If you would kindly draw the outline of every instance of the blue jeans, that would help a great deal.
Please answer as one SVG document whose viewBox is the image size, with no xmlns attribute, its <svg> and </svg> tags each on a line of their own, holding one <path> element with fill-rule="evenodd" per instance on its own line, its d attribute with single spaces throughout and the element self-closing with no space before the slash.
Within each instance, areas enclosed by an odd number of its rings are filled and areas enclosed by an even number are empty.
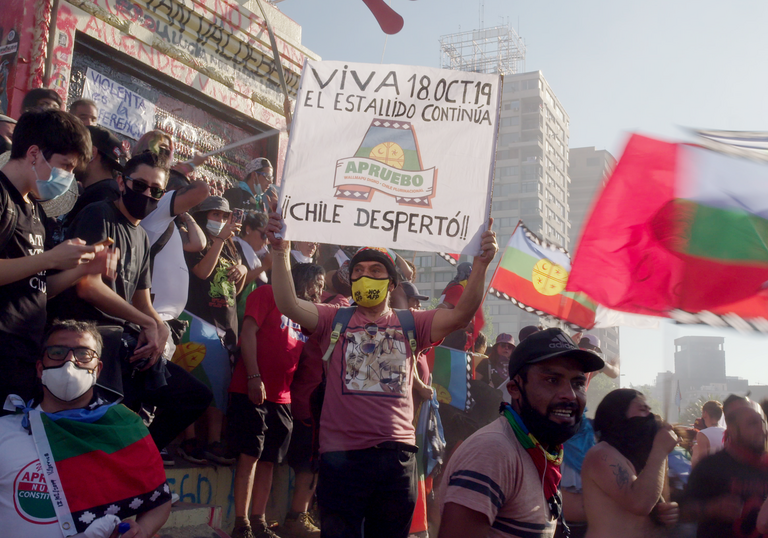
<svg viewBox="0 0 768 538">
<path fill-rule="evenodd" d="M 318 488 L 317 492 L 323 538 L 407 538 L 414 512 L 417 495 L 416 468 L 416 453 L 401 448 L 372 448 L 361 450 L 323 453 L 320 460 Z"/>
</svg>

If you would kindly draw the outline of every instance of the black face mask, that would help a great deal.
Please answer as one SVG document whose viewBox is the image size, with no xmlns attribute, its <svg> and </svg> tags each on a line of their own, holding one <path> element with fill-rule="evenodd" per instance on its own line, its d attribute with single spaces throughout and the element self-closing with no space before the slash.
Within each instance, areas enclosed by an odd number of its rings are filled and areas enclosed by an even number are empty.
<svg viewBox="0 0 768 538">
<path fill-rule="evenodd" d="M 644 417 L 634 417 L 624 420 L 622 425 L 614 431 L 606 432 L 601 432 L 600 440 L 606 442 L 615 448 L 631 462 L 638 474 L 642 471 L 650 454 L 655 436 L 661 426 L 661 419 L 656 415 L 650 414 Z"/>
<path fill-rule="evenodd" d="M 576 402 L 564 404 L 556 408 L 563 408 L 572 409 L 576 419 L 573 425 L 556 423 L 532 407 L 523 388 L 519 387 L 522 397 L 520 416 L 524 424 L 539 442 L 546 446 L 553 447 L 562 444 L 578 432 L 582 418 L 582 414 Z"/>
<path fill-rule="evenodd" d="M 133 218 L 141 220 L 147 216 L 157 207 L 159 200 L 137 193 L 131 189 L 126 188 L 122 193 L 122 200 L 125 207 L 128 212 Z"/>
</svg>

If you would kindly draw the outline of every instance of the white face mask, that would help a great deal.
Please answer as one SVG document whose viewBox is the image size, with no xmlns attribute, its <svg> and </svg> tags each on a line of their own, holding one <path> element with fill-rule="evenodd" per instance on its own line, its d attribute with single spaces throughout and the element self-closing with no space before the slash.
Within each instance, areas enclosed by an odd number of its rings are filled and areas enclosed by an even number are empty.
<svg viewBox="0 0 768 538">
<path fill-rule="evenodd" d="M 44 369 L 42 373 L 42 384 L 58 399 L 66 402 L 70 402 L 78 398 L 84 394 L 95 385 L 97 380 L 96 369 L 85 369 L 77 367 L 72 361 L 66 361 L 62 367 L 48 368 Z"/>
<path fill-rule="evenodd" d="M 217 237 L 222 231 L 226 224 L 225 222 L 220 222 L 213 220 L 207 220 L 206 228 L 212 237 Z"/>
</svg>

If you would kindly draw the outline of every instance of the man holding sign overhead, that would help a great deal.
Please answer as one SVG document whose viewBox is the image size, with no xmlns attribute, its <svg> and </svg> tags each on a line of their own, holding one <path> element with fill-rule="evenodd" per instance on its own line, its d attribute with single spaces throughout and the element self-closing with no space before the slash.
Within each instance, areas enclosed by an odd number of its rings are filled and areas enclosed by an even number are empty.
<svg viewBox="0 0 768 538">
<path fill-rule="evenodd" d="M 405 538 L 408 534 L 416 499 L 416 452 L 411 391 L 413 382 L 413 355 L 410 340 L 404 333 L 411 333 L 417 351 L 433 345 L 452 331 L 467 325 L 482 301 L 486 272 L 498 249 L 494 232 L 487 230 L 480 236 L 480 254 L 474 258 L 474 270 L 456 308 L 413 312 L 414 328 L 405 331 L 397 314 L 391 309 L 389 299 L 398 282 L 394 261 L 385 249 L 364 246 L 350 261 L 350 278 L 356 309 L 343 332 L 334 319 L 340 307 L 300 300 L 296 297 L 290 275 L 290 244 L 274 235 L 283 229 L 283 218 L 278 214 L 272 214 L 267 229 L 274 255 L 272 275 L 276 303 L 282 314 L 299 323 L 324 350 L 331 348 L 327 369 L 327 381 L 320 424 L 320 476 L 318 491 L 323 537 L 344 537 L 370 537 Z M 338 345 L 332 343 L 332 331 L 339 331 Z"/>
</svg>

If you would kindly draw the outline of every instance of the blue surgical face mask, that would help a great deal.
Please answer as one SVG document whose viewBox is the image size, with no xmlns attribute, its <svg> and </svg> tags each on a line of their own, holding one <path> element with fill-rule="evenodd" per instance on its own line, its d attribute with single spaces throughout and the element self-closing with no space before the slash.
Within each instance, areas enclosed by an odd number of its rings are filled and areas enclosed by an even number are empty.
<svg viewBox="0 0 768 538">
<path fill-rule="evenodd" d="M 42 154 L 41 155 L 46 165 L 52 170 L 48 180 L 41 180 L 38 175 L 36 168 L 33 168 L 37 179 L 36 183 L 39 201 L 47 201 L 59 197 L 68 191 L 75 180 L 74 174 L 59 168 L 51 166 Z"/>
<path fill-rule="evenodd" d="M 206 226 L 208 231 L 212 237 L 217 237 L 222 231 L 226 224 L 226 222 L 220 222 L 213 220 L 208 220 Z"/>
</svg>

